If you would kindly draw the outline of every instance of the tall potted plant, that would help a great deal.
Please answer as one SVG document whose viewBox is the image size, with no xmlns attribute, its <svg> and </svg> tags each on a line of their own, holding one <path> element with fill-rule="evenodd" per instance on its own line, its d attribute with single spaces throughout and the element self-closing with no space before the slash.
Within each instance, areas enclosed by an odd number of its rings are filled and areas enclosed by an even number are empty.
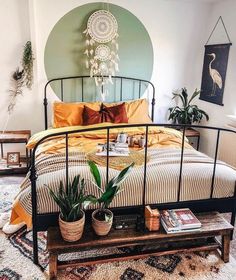
<svg viewBox="0 0 236 280">
<path fill-rule="evenodd" d="M 85 181 L 78 176 L 74 176 L 73 182 L 68 184 L 68 186 L 64 188 L 63 184 L 61 181 L 58 192 L 54 192 L 53 190 L 49 188 L 50 194 L 59 207 L 60 208 L 59 223 L 61 234 L 64 240 L 71 242 L 78 241 L 81 237 L 83 232 L 85 221 L 85 214 L 82 208 L 84 205 L 84 209 L 92 201 L 93 197 L 89 195 L 84 194 Z"/>
<path fill-rule="evenodd" d="M 174 124 L 175 123 L 180 124 L 185 124 L 200 123 L 201 120 L 205 117 L 208 122 L 209 118 L 208 114 L 204 111 L 200 109 L 199 109 L 197 105 L 192 105 L 191 102 L 200 94 L 200 90 L 196 89 L 190 98 L 190 100 L 188 96 L 187 90 L 186 88 L 182 88 L 180 93 L 176 92 L 173 92 L 173 98 L 171 99 L 180 98 L 181 102 L 182 102 L 182 106 L 177 106 L 169 108 L 169 116 L 168 120 L 172 120 Z"/>
<path fill-rule="evenodd" d="M 107 235 L 111 228 L 113 220 L 113 215 L 112 211 L 108 209 L 110 204 L 114 198 L 121 190 L 121 185 L 127 177 L 131 170 L 134 165 L 134 163 L 123 169 L 118 175 L 113 178 L 105 185 L 104 189 L 102 189 L 102 182 L 100 173 L 96 165 L 93 161 L 88 161 L 89 167 L 90 165 L 90 170 L 94 178 L 96 186 L 101 193 L 101 196 L 98 198 L 94 198 L 93 202 L 99 204 L 99 208 L 92 213 L 92 226 L 97 235 L 102 236 Z"/>
</svg>

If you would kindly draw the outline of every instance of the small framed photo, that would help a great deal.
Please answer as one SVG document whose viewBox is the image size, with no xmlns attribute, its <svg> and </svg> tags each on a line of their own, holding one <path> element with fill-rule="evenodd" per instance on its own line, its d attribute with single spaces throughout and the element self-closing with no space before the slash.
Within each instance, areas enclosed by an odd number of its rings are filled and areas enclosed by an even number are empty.
<svg viewBox="0 0 236 280">
<path fill-rule="evenodd" d="M 7 152 L 7 167 L 14 165 L 18 165 L 19 167 L 21 166 L 20 159 L 20 152 Z"/>
</svg>

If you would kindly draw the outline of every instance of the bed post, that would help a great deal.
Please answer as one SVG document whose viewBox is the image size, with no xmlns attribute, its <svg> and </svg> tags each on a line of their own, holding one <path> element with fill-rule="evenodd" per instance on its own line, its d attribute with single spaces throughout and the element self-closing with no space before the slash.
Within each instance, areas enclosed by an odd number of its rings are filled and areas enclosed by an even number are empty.
<svg viewBox="0 0 236 280">
<path fill-rule="evenodd" d="M 49 82 L 45 85 L 44 92 L 44 98 L 43 102 L 44 108 L 44 117 L 45 125 L 45 129 L 46 131 L 48 127 L 48 123 L 47 108 L 48 103 L 47 98 L 47 86 L 49 83 Z"/>
<path fill-rule="evenodd" d="M 34 264 L 38 265 L 38 246 L 37 227 L 37 198 L 36 185 L 37 175 L 35 165 L 35 150 L 34 148 L 32 155 L 32 163 L 30 171 L 31 190 L 31 194 L 32 210 L 32 227 L 33 245 L 33 260 Z"/>
<path fill-rule="evenodd" d="M 231 225 L 234 226 L 235 226 L 236 211 L 236 202 L 235 200 L 234 206 L 231 213 Z M 236 182 L 235 182 L 234 197 L 236 200 Z M 231 235 L 231 241 L 233 238 L 234 230 L 233 232 L 232 230 Z"/>
</svg>

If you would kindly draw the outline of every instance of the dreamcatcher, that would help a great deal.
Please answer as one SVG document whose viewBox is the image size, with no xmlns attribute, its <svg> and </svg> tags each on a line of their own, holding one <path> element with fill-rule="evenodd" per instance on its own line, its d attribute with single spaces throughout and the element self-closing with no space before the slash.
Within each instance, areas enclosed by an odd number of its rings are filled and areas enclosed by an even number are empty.
<svg viewBox="0 0 236 280">
<path fill-rule="evenodd" d="M 87 29 L 83 32 L 86 36 L 86 48 L 84 53 L 87 57 L 86 62 L 86 68 L 90 69 L 90 76 L 95 78 L 96 86 L 100 86 L 103 99 L 107 93 L 104 87 L 107 84 L 112 82 L 111 76 L 115 76 L 115 72 L 119 71 L 118 63 L 119 59 L 118 52 L 118 45 L 117 40 L 118 36 L 118 25 L 116 19 L 113 14 L 106 10 L 98 10 L 91 15 L 88 20 L 87 25 Z"/>
</svg>

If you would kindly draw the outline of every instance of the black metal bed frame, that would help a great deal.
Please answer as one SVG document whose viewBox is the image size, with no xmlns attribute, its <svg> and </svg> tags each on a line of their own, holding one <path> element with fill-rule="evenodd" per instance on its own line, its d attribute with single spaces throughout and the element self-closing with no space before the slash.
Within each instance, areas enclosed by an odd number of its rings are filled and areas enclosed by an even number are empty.
<svg viewBox="0 0 236 280">
<path fill-rule="evenodd" d="M 48 114 L 47 105 L 48 107 L 47 92 L 48 86 L 52 83 L 58 81 L 60 82 L 60 95 L 61 101 L 64 101 L 64 81 L 69 80 L 81 80 L 81 97 L 79 101 L 84 102 L 85 98 L 84 92 L 85 90 L 85 86 L 84 81 L 87 79 L 91 79 L 91 76 L 85 75 L 83 76 L 76 76 L 64 77 L 56 78 L 49 80 L 46 84 L 44 88 L 44 103 L 43 101 L 44 107 L 45 129 L 45 130 L 48 129 Z M 142 85 L 146 84 L 146 85 L 150 86 L 152 90 L 151 111 L 151 119 L 154 120 L 155 95 L 155 88 L 152 82 L 142 79 L 128 77 L 118 76 L 111 76 L 112 80 L 119 80 L 120 84 L 119 101 L 123 101 L 123 81 L 127 81 L 138 82 L 138 96 L 140 99 L 142 91 Z M 110 76 L 101 76 L 102 80 L 109 77 Z M 104 88 L 104 84 L 101 87 L 101 92 L 103 92 Z"/>
<path fill-rule="evenodd" d="M 221 212 L 231 212 L 231 224 L 234 225 L 236 212 L 236 185 L 235 183 L 234 194 L 232 197 L 220 198 L 213 198 L 215 177 L 216 171 L 218 153 L 220 136 L 221 132 L 236 133 L 236 132 L 230 129 L 195 125 L 159 124 L 154 123 L 150 124 L 131 124 L 116 126 L 116 128 L 133 127 L 145 127 L 145 139 L 147 144 L 149 127 L 158 126 L 164 127 L 167 126 L 173 128 L 180 128 L 183 130 L 182 139 L 182 144 L 180 156 L 180 168 L 178 184 L 177 200 L 173 202 L 167 203 L 156 204 L 150 205 L 161 209 L 172 208 L 187 207 L 196 212 L 218 211 Z M 211 182 L 211 188 L 210 197 L 206 199 L 185 201 L 181 201 L 180 198 L 182 182 L 182 174 L 184 154 L 184 148 L 186 129 L 191 127 L 217 131 L 213 170 Z M 106 130 L 107 142 L 109 142 L 110 136 L 110 131 L 115 127 L 111 126 L 99 128 L 88 128 L 51 134 L 44 137 L 37 143 L 32 152 L 30 175 L 32 199 L 32 213 L 33 235 L 33 249 L 34 255 L 33 259 L 35 264 L 38 264 L 38 243 L 37 232 L 40 231 L 47 230 L 49 226 L 53 226 L 58 224 L 58 213 L 37 214 L 37 198 L 36 183 L 37 179 L 36 160 L 36 152 L 39 145 L 44 141 L 52 137 L 60 136 L 64 136 L 66 141 L 65 156 L 65 171 L 66 183 L 68 186 L 69 180 L 69 174 L 68 161 L 69 157 L 68 146 L 68 138 L 70 134 L 84 132 L 102 130 Z M 119 207 L 111 209 L 116 214 L 122 214 L 143 213 L 145 205 L 147 166 L 147 156 L 148 148 L 145 144 L 144 153 L 145 155 L 143 185 L 142 194 L 142 204 L 137 206 Z M 45 87 L 44 103 L 45 115 L 45 127 L 46 129 L 48 124 L 47 111 L 47 86 L 53 81 L 60 81 L 62 86 L 61 88 L 63 92 L 63 80 L 68 79 L 81 79 L 90 78 L 90 76 L 77 76 L 73 77 L 59 78 L 48 81 Z M 152 104 L 152 119 L 154 118 L 155 90 L 153 84 L 148 81 L 133 78 L 121 77 L 113 77 L 121 80 L 126 79 L 133 81 L 138 81 L 140 86 L 142 82 L 147 83 L 153 88 Z M 109 150 L 107 150 L 106 173 L 106 179 L 108 182 L 109 174 Z M 86 210 L 86 216 L 89 217 L 92 210 Z M 139 87 L 139 98 L 141 94 L 141 86 Z M 122 97 L 122 91 L 120 96 Z"/>
</svg>

